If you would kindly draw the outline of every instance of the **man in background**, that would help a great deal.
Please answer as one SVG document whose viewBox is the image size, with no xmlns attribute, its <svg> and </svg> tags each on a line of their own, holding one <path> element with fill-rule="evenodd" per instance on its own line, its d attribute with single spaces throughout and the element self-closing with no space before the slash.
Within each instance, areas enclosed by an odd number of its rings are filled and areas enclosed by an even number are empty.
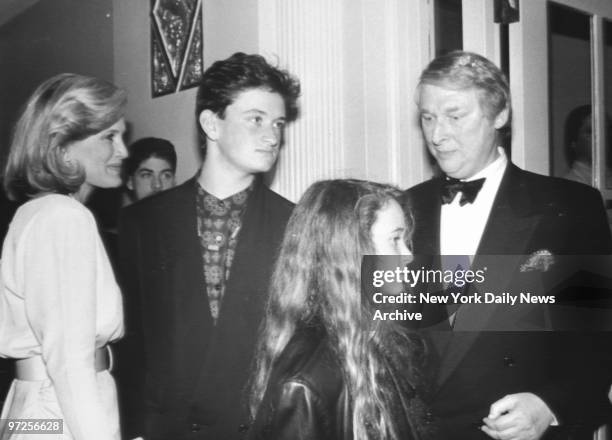
<svg viewBox="0 0 612 440">
<path fill-rule="evenodd" d="M 146 137 L 135 142 L 128 147 L 129 155 L 125 160 L 124 165 L 126 180 L 126 186 L 130 191 L 131 201 L 137 201 L 149 196 L 174 187 L 176 182 L 175 178 L 177 163 L 177 157 L 174 145 L 168 140 L 152 137 Z"/>
</svg>

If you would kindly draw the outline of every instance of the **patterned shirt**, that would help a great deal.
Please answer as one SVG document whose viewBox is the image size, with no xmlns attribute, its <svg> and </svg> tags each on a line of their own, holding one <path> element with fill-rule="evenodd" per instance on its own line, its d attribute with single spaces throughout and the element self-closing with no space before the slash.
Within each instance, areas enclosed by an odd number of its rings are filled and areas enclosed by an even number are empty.
<svg viewBox="0 0 612 440">
<path fill-rule="evenodd" d="M 197 205 L 198 231 L 203 259 L 203 267 L 206 283 L 206 289 L 210 306 L 210 311 L 215 325 L 219 316 L 226 285 L 234 257 L 238 236 L 242 223 L 242 218 L 247 204 L 247 200 L 253 185 L 223 200 L 219 199 L 205 190 L 196 181 L 197 189 Z"/>
</svg>

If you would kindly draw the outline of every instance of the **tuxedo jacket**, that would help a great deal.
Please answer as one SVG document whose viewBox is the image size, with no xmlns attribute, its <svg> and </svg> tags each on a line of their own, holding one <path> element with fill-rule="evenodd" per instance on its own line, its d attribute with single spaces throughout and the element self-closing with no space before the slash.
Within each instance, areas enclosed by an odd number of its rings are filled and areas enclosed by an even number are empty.
<svg viewBox="0 0 612 440">
<path fill-rule="evenodd" d="M 269 189 L 258 178 L 249 198 L 238 237 L 238 241 L 217 324 L 213 326 L 203 269 L 202 253 L 197 227 L 196 201 L 197 193 L 195 178 L 182 185 L 135 204 L 124 210 L 120 220 L 119 240 L 122 281 L 127 304 L 126 323 L 128 335 L 122 351 L 130 353 L 130 365 L 119 365 L 119 370 L 127 370 L 124 382 L 133 381 L 131 388 L 124 393 L 124 413 L 128 412 L 126 436 L 143 435 L 147 440 L 164 439 L 239 439 L 246 435 L 248 419 L 244 395 L 272 268 L 293 204 Z"/>
<path fill-rule="evenodd" d="M 608 410 L 605 398 L 611 379 L 597 356 L 608 335 L 598 334 L 593 338 L 585 332 L 553 332 L 555 317 L 548 305 L 475 304 L 461 306 L 456 313 L 453 331 L 430 331 L 431 345 L 438 366 L 429 421 L 439 424 L 444 438 L 481 439 L 489 438 L 478 429 L 491 404 L 508 394 L 530 391 L 545 400 L 562 425 L 547 431 L 549 438 L 581 438 L 582 433 L 588 436 L 601 413 Z M 524 270 L 525 260 L 539 250 L 553 255 L 603 255 L 612 252 L 612 242 L 600 194 L 593 188 L 577 183 L 527 172 L 509 163 L 502 179 L 475 256 L 472 267 L 488 266 L 484 283 L 478 286 L 481 292 L 521 292 L 532 288 L 537 291 L 546 284 L 544 274 L 537 270 Z M 414 215 L 413 253 L 435 259 L 440 253 L 441 190 L 444 177 L 437 177 L 409 189 L 405 194 L 405 208 Z"/>
</svg>

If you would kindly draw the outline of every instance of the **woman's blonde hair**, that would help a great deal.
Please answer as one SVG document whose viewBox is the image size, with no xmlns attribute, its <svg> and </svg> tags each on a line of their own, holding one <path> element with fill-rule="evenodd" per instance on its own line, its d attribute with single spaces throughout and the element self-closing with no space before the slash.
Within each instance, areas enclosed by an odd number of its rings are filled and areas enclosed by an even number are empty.
<svg viewBox="0 0 612 440">
<path fill-rule="evenodd" d="M 382 439 L 399 438 L 392 412 L 391 392 L 387 392 L 391 382 L 388 369 L 389 364 L 401 364 L 400 359 L 407 360 L 403 374 L 408 377 L 414 372 L 410 369 L 411 341 L 402 338 L 396 328 L 372 319 L 373 311 L 370 302 L 362 298 L 360 270 L 363 254 L 374 254 L 371 238 L 371 229 L 379 211 L 391 200 L 397 200 L 400 194 L 395 187 L 359 180 L 331 180 L 314 183 L 304 194 L 290 218 L 272 278 L 270 296 L 256 354 L 256 367 L 251 379 L 250 412 L 254 419 L 265 394 L 272 368 L 292 337 L 300 326 L 318 323 L 322 325 L 341 367 L 345 384 L 351 400 L 353 437 L 357 440 L 372 438 L 373 434 Z"/>
<path fill-rule="evenodd" d="M 27 102 L 16 124 L 4 175 L 4 188 L 11 199 L 21 199 L 32 197 L 39 193 L 52 192 L 67 194 L 76 192 L 83 182 L 85 177 L 82 169 L 77 165 L 68 165 L 64 159 L 64 150 L 70 143 L 84 139 L 111 126 L 123 117 L 126 100 L 126 93 L 114 85 L 96 78 L 74 74 L 64 73 L 55 76 L 45 81 L 36 89 Z"/>
</svg>

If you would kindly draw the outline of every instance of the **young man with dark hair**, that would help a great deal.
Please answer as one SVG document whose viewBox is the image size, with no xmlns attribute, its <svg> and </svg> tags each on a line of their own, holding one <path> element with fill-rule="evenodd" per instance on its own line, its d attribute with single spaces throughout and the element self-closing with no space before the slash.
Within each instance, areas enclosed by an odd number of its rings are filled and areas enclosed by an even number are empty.
<svg viewBox="0 0 612 440">
<path fill-rule="evenodd" d="M 134 372 L 142 378 L 142 387 L 129 418 L 131 436 L 142 435 L 146 440 L 165 439 L 237 439 L 245 437 L 248 426 L 248 417 L 242 394 L 247 380 L 273 261 L 293 205 L 264 185 L 260 176 L 274 166 L 282 145 L 285 125 L 297 118 L 298 81 L 287 72 L 272 66 L 261 56 L 238 53 L 215 63 L 204 73 L 197 97 L 196 115 L 205 152 L 203 164 L 196 176 L 182 185 L 127 208 L 120 221 L 120 253 L 125 294 L 138 298 L 137 313 L 128 310 L 127 329 L 136 333 L 134 346 L 142 346 L 142 364 L 135 366 Z"/>
<path fill-rule="evenodd" d="M 141 138 L 129 146 L 128 150 L 129 154 L 124 163 L 124 169 L 127 187 L 130 191 L 132 200 L 137 201 L 175 186 L 175 178 L 177 163 L 177 155 L 173 144 L 167 140 L 153 137 Z"/>
</svg>

